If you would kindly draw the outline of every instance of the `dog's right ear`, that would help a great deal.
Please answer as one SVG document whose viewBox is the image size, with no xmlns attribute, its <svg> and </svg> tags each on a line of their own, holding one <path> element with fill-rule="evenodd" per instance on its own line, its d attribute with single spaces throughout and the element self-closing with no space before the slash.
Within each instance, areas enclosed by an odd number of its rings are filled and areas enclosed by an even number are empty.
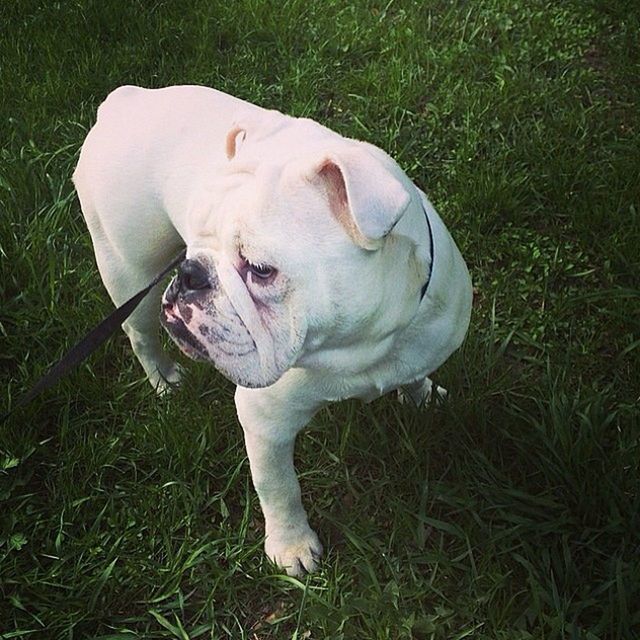
<svg viewBox="0 0 640 640">
<path fill-rule="evenodd" d="M 226 139 L 226 155 L 228 160 L 232 160 L 235 156 L 240 146 L 246 138 L 246 129 L 239 125 L 235 125 L 228 133 Z"/>
<path fill-rule="evenodd" d="M 315 162 L 310 179 L 322 187 L 325 192 L 331 212 L 356 244 L 367 250 L 376 250 L 381 247 L 384 237 L 388 235 L 410 204 L 410 195 L 397 178 L 377 159 L 360 147 L 354 146 L 325 153 L 319 162 Z"/>
</svg>

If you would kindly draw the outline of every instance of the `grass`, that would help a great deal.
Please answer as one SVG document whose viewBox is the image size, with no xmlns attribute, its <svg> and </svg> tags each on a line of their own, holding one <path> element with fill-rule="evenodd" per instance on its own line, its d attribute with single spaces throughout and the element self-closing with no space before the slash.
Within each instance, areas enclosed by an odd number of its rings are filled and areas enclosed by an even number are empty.
<svg viewBox="0 0 640 640">
<path fill-rule="evenodd" d="M 118 2 L 17 0 L 0 4 L 0 118 L 3 146 L 0 158 L 0 268 L 3 404 L 6 408 L 62 353 L 112 308 L 99 279 L 70 179 L 79 148 L 102 98 L 118 84 L 202 83 L 292 114 L 313 117 L 339 131 L 383 146 L 432 197 L 468 261 L 477 291 L 468 341 L 436 376 L 452 393 L 446 407 L 419 412 L 386 398 L 367 406 L 348 401 L 323 411 L 299 440 L 297 463 L 311 520 L 328 550 L 320 572 L 301 581 L 285 577 L 267 564 L 261 552 L 262 523 L 233 409 L 231 385 L 211 369 L 190 363 L 186 385 L 168 401 L 153 398 L 122 334 L 117 336 L 71 376 L 0 426 L 0 638 L 224 638 L 586 640 L 640 638 L 640 290 L 640 83 L 639 13 L 633 2 L 531 0 L 335 2 Z"/>
</svg>

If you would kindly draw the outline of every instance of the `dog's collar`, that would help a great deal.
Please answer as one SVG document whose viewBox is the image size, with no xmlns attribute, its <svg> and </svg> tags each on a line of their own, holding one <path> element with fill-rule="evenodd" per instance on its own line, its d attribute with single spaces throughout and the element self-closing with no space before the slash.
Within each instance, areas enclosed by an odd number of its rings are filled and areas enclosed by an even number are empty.
<svg viewBox="0 0 640 640">
<path fill-rule="evenodd" d="M 425 207 L 424 202 L 421 201 L 422 206 L 425 217 L 427 223 L 429 235 L 430 251 L 431 262 L 429 268 L 429 274 L 426 281 L 422 287 L 420 297 L 420 303 L 423 300 L 432 277 L 434 265 L 434 244 L 433 231 L 431 223 L 428 216 L 427 207 Z"/>
</svg>

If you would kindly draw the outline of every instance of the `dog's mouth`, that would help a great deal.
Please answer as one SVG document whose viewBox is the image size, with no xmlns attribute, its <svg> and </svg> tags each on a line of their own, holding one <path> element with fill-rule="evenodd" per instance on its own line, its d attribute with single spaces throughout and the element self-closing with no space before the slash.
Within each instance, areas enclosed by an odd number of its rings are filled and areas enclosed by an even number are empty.
<svg viewBox="0 0 640 640">
<path fill-rule="evenodd" d="M 170 304 L 164 304 L 160 316 L 160 320 L 162 325 L 167 331 L 170 336 L 185 355 L 194 360 L 210 360 L 208 351 L 202 342 L 189 331 L 183 319 L 175 311 L 174 305 Z"/>
</svg>

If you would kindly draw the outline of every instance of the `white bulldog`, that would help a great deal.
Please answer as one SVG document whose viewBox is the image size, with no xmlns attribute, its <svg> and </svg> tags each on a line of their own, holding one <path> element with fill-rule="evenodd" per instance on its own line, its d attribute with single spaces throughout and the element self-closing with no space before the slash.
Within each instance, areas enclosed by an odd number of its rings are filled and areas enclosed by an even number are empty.
<svg viewBox="0 0 640 640">
<path fill-rule="evenodd" d="M 93 243 L 99 271 L 116 306 L 141 290 L 184 245 L 188 255 L 163 295 L 157 286 L 123 326 L 152 385 L 160 392 L 179 380 L 179 367 L 161 348 L 158 333 L 159 319 L 187 356 L 209 361 L 236 385 L 236 409 L 243 428 L 252 477 L 264 513 L 267 555 L 292 576 L 314 570 L 323 547 L 309 526 L 293 464 L 294 437 L 323 405 L 353 396 L 369 401 L 391 390 L 403 389 L 418 405 L 429 398 L 433 386 L 429 376 L 460 346 L 468 328 L 472 299 L 471 279 L 460 253 L 432 205 L 389 156 L 373 145 L 343 137 L 311 120 L 264 109 L 215 90 L 198 86 L 179 86 L 152 90 L 125 85 L 112 92 L 98 110 L 98 120 L 84 142 L 74 180 Z"/>
</svg>

